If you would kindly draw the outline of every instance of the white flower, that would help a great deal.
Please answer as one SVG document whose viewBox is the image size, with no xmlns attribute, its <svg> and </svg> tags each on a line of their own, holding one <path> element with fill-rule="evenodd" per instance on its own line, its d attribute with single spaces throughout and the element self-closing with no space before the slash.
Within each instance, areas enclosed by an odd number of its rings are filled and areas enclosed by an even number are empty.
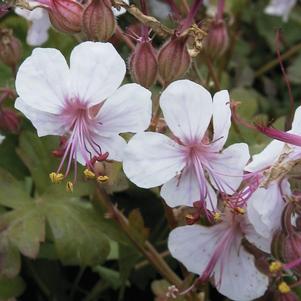
<svg viewBox="0 0 301 301">
<path fill-rule="evenodd" d="M 298 0 L 271 0 L 268 6 L 264 10 L 266 14 L 277 16 L 281 16 L 283 19 L 283 21 L 287 21 L 290 13 L 294 6 L 296 5 L 297 1 Z"/>
<path fill-rule="evenodd" d="M 125 63 L 115 49 L 110 43 L 90 42 L 85 42 L 72 49 L 69 68 L 63 55 L 57 49 L 46 49 L 38 48 L 33 51 L 32 55 L 23 62 L 18 71 L 16 81 L 16 89 L 19 97 L 16 101 L 15 107 L 21 111 L 30 119 L 37 130 L 39 136 L 50 135 L 63 135 L 68 137 L 64 147 L 64 154 L 57 173 L 61 172 L 64 162 L 67 162 L 65 175 L 68 174 L 73 160 L 85 165 L 93 170 L 93 161 L 105 153 L 109 153 L 109 159 L 121 161 L 126 143 L 119 133 L 143 131 L 149 126 L 151 115 L 151 93 L 146 89 L 136 84 L 127 84 L 119 88 L 126 71 Z"/>
<path fill-rule="evenodd" d="M 51 25 L 48 14 L 47 10 L 43 8 L 38 7 L 33 10 L 32 11 L 17 7 L 15 10 L 16 14 L 17 14 L 23 17 L 31 23 L 27 34 L 27 41 L 28 45 L 35 46 L 39 46 L 46 42 L 48 39 L 48 31 Z M 35 2 L 33 1 L 29 1 L 29 4 L 34 4 Z"/>
<path fill-rule="evenodd" d="M 227 212 L 222 222 L 210 227 L 198 225 L 186 226 L 176 228 L 170 233 L 168 241 L 168 247 L 172 256 L 184 264 L 189 271 L 200 275 L 199 282 L 205 282 L 211 279 L 219 292 L 232 300 L 244 301 L 253 300 L 263 295 L 267 288 L 269 282 L 268 277 L 258 271 L 254 262 L 254 256 L 247 252 L 242 245 L 242 240 L 244 236 L 258 247 L 265 251 L 269 250 L 269 242 L 258 235 L 254 231 L 244 218 L 244 216 L 240 216 Z"/>
<path fill-rule="evenodd" d="M 160 100 L 160 105 L 166 122 L 174 136 L 174 140 L 160 133 L 145 132 L 135 135 L 128 144 L 124 161 L 124 170 L 129 179 L 137 185 L 144 188 L 154 187 L 164 184 L 161 190 L 161 194 L 169 206 L 174 207 L 180 205 L 192 206 L 195 201 L 207 201 L 207 209 L 215 210 L 216 204 L 216 196 L 211 186 L 227 194 L 233 194 L 242 181 L 243 169 L 249 158 L 248 146 L 243 143 L 235 144 L 221 151 L 226 141 L 231 123 L 231 113 L 228 92 L 224 90 L 215 94 L 213 100 L 209 92 L 201 86 L 189 80 L 180 80 L 170 84 L 162 94 Z M 214 132 L 211 140 L 208 136 L 208 127 L 212 117 Z"/>
<path fill-rule="evenodd" d="M 286 177 L 286 170 L 285 166 L 289 166 L 291 161 L 299 159 L 301 155 L 301 147 L 286 143 L 276 140 L 272 140 L 262 152 L 253 156 L 252 162 L 247 165 L 245 170 L 253 174 L 258 177 L 258 181 L 262 184 L 266 180 L 265 175 L 267 171 L 276 174 L 276 170 L 284 170 L 284 174 L 280 174 L 275 179 L 271 178 L 263 187 L 261 186 L 255 191 L 247 202 L 247 210 L 249 219 L 258 233 L 267 238 L 271 236 L 280 226 L 281 220 L 281 216 L 285 203 L 284 197 L 291 195 L 290 185 Z M 301 107 L 298 107 L 295 113 L 294 119 L 292 124 L 292 128 L 288 133 L 301 135 Z"/>
</svg>

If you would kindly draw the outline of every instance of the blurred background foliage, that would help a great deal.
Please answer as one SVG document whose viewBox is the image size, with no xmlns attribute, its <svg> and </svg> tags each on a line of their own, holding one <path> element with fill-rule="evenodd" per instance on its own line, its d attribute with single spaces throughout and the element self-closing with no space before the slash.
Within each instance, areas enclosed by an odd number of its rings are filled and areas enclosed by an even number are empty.
<svg viewBox="0 0 301 301">
<path fill-rule="evenodd" d="M 58 139 L 54 137 L 38 138 L 34 129 L 29 121 L 22 119 L 22 130 L 19 135 L 4 133 L 6 137 L 0 149 L 0 300 L 9 300 L 16 297 L 20 300 L 144 300 L 163 301 L 168 283 L 160 277 L 140 253 L 136 250 L 99 203 L 93 187 L 87 181 L 80 181 L 72 194 L 66 193 L 63 186 L 50 184 L 48 175 L 57 165 L 58 159 L 52 157 L 50 152 L 58 146 Z M 273 121 L 276 127 L 284 129 L 286 116 L 290 110 L 288 92 L 276 56 L 275 34 L 277 29 L 282 28 L 281 53 L 289 53 L 284 61 L 297 107 L 300 103 L 301 93 L 301 4 L 295 7 L 288 21 L 284 23 L 281 18 L 266 15 L 263 11 L 269 1 L 233 0 L 226 0 L 226 11 L 230 34 L 230 49 L 223 60 L 214 62 L 214 67 L 221 80 L 221 88 L 230 90 L 231 99 L 241 103 L 238 109 L 240 117 L 251 123 L 255 121 L 262 122 Z M 114 163 L 106 167 L 111 179 L 103 187 L 111 196 L 114 203 L 128 217 L 132 234 L 142 242 L 148 239 L 163 255 L 175 270 L 180 272 L 180 268 L 166 250 L 166 240 L 170 230 L 164 214 L 164 206 L 157 189 L 149 190 L 139 189 L 125 179 L 120 164 Z M 244 141 L 249 144 L 252 153 L 258 152 L 270 141 L 258 132 L 239 125 L 232 128 L 228 144 Z M 25 42 L 28 25 L 26 20 L 9 12 L 0 22 L 0 26 L 13 29 L 15 36 L 22 41 L 23 59 L 29 56 L 32 50 Z M 75 38 L 55 31 L 51 28 L 49 41 L 42 47 L 57 47 L 68 58 L 72 49 L 78 42 Z M 208 77 L 206 66 L 201 55 L 196 58 L 197 71 L 192 67 L 186 77 L 198 81 L 197 75 L 204 79 Z M 14 78 L 9 68 L 0 62 L 0 87 L 14 87 Z M 120 53 L 127 61 L 130 51 L 122 42 L 114 43 Z M 119 17 L 119 24 L 124 29 L 135 19 L 127 14 Z M 211 287 L 210 292 L 210 300 L 224 300 Z M 162 43 L 162 39 L 154 37 L 155 44 L 159 47 Z M 216 90 L 210 80 L 207 85 L 213 92 Z M 168 26 L 173 27 L 172 21 L 163 20 Z M 154 87 L 153 91 L 157 94 L 161 87 Z M 13 102 L 6 105 L 13 107 Z"/>
</svg>

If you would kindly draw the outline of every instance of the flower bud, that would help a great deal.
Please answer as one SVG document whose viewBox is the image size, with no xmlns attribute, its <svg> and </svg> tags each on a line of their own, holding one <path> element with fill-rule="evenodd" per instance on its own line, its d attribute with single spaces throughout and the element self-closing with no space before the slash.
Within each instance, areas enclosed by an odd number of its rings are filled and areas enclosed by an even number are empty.
<svg viewBox="0 0 301 301">
<path fill-rule="evenodd" d="M 83 12 L 82 21 L 82 27 L 84 32 L 89 39 L 97 41 L 106 41 L 111 38 L 114 33 L 116 25 L 116 20 L 112 10 L 112 6 L 110 0 L 92 0 L 87 6 Z"/>
<path fill-rule="evenodd" d="M 227 49 L 229 44 L 229 40 L 228 31 L 225 22 L 221 19 L 222 20 L 217 20 L 213 21 L 212 25 L 205 40 L 205 47 L 204 47 L 207 54 L 212 57 L 219 57 L 223 55 Z"/>
<path fill-rule="evenodd" d="M 191 59 L 186 46 L 187 38 L 185 37 L 174 37 L 168 41 L 160 50 L 158 56 L 159 72 L 162 78 L 166 84 L 168 84 L 173 81 L 177 79 L 186 73 L 190 67 Z"/>
<path fill-rule="evenodd" d="M 0 58 L 2 62 L 10 67 L 14 70 L 15 70 L 17 65 L 21 58 L 22 50 L 21 44 L 19 40 L 15 37 L 13 35 L 12 31 L 8 29 L 0 29 Z"/>
<path fill-rule="evenodd" d="M 18 133 L 18 132 L 20 128 L 20 119 L 15 112 L 9 109 L 5 108 L 0 110 L 0 128 L 6 131 L 8 131 L 12 133 Z"/>
<path fill-rule="evenodd" d="M 154 84 L 157 78 L 158 69 L 158 65 L 156 53 L 150 41 L 143 38 L 137 43 L 136 47 L 131 56 L 129 62 L 129 67 L 130 71 L 133 81 L 134 81 L 146 88 L 148 88 Z"/>
<path fill-rule="evenodd" d="M 81 23 L 82 13 L 83 9 L 81 5 L 75 1 L 71 0 L 50 0 L 48 6 L 49 16 L 51 23 L 58 31 L 68 33 L 77 33 L 81 31 Z"/>
</svg>

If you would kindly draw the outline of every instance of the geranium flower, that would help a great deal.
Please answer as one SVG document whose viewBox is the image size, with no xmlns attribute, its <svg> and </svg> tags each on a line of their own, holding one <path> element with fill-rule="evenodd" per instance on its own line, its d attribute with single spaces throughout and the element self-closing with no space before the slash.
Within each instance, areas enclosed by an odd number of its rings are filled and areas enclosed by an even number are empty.
<svg viewBox="0 0 301 301">
<path fill-rule="evenodd" d="M 151 115 L 151 93 L 146 89 L 136 84 L 127 84 L 119 88 L 126 71 L 125 63 L 115 49 L 110 43 L 90 42 L 85 42 L 72 49 L 69 68 L 63 55 L 57 49 L 46 49 L 38 48 L 33 51 L 32 55 L 23 62 L 18 71 L 16 81 L 16 89 L 19 97 L 16 101 L 15 107 L 24 113 L 31 121 L 36 128 L 39 136 L 52 135 L 66 136 L 62 160 L 53 179 L 61 180 L 64 162 L 68 163 L 64 174 L 67 176 L 73 161 L 77 161 L 93 170 L 93 162 L 106 153 L 109 153 L 108 159 L 121 161 L 126 143 L 119 133 L 143 131 L 149 126 Z"/>
<path fill-rule="evenodd" d="M 46 42 L 48 39 L 48 31 L 51 26 L 47 10 L 43 8 L 39 7 L 31 11 L 29 10 L 17 7 L 15 10 L 16 14 L 17 14 L 23 17 L 31 23 L 29 27 L 26 40 L 28 45 L 35 46 L 39 46 Z M 34 3 L 34 1 L 29 1 L 29 5 L 30 4 Z"/>
<path fill-rule="evenodd" d="M 257 232 L 266 237 L 270 237 L 274 231 L 280 227 L 281 220 L 281 216 L 285 203 L 285 196 L 291 196 L 290 185 L 287 178 L 287 174 L 294 166 L 296 160 L 300 160 L 301 156 L 301 147 L 294 145 L 296 137 L 301 134 L 301 106 L 296 111 L 292 125 L 292 129 L 288 132 L 282 132 L 277 130 L 260 127 L 263 132 L 269 132 L 270 137 L 279 138 L 285 142 L 274 140 L 266 146 L 262 152 L 253 156 L 252 162 L 247 165 L 245 170 L 250 173 L 247 177 L 257 177 L 259 186 L 247 201 L 247 209 L 249 220 L 254 226 Z"/>
<path fill-rule="evenodd" d="M 279 16 L 283 18 L 283 21 L 287 21 L 290 13 L 294 6 L 296 5 L 297 1 L 298 0 L 271 0 L 267 7 L 264 9 L 265 13 L 270 15 Z"/>
<path fill-rule="evenodd" d="M 179 227 L 175 229 L 170 233 L 168 241 L 168 247 L 172 256 L 181 262 L 189 271 L 200 275 L 199 282 L 205 282 L 211 279 L 219 292 L 232 300 L 244 301 L 253 300 L 263 295 L 267 288 L 269 282 L 268 277 L 257 270 L 254 261 L 254 256 L 247 252 L 242 245 L 242 239 L 245 237 L 263 251 L 269 251 L 269 241 L 259 236 L 248 222 L 245 216 L 233 213 L 229 211 L 223 215 L 223 221 L 213 226 L 209 227 L 202 226 L 197 224 Z"/>
<path fill-rule="evenodd" d="M 216 206 L 216 197 L 211 185 L 219 191 L 228 194 L 233 194 L 242 181 L 244 167 L 249 159 L 248 146 L 243 143 L 235 144 L 222 151 L 224 145 L 227 139 L 231 121 L 231 115 L 229 95 L 227 91 L 220 91 L 214 95 L 213 100 L 209 92 L 201 86 L 189 80 L 181 80 L 171 83 L 162 94 L 160 100 L 160 105 L 166 121 L 173 135 L 173 139 L 158 133 L 146 132 L 135 135 L 130 141 L 127 148 L 124 163 L 124 170 L 129 179 L 140 187 L 147 188 L 158 186 L 164 184 L 161 190 L 161 194 L 169 206 L 174 207 L 180 205 L 192 206 L 195 201 L 207 201 L 207 207 L 213 211 Z M 208 129 L 212 117 L 213 133 L 211 140 Z"/>
</svg>

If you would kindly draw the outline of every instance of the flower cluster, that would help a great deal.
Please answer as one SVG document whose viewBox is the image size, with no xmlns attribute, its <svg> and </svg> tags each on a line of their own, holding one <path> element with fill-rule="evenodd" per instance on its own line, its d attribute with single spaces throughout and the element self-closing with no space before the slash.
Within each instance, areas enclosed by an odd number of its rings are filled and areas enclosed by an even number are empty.
<svg viewBox="0 0 301 301">
<path fill-rule="evenodd" d="M 222 294 L 231 300 L 250 301 L 271 293 L 278 300 L 295 300 L 294 288 L 300 284 L 301 228 L 301 199 L 297 184 L 300 176 L 296 170 L 301 162 L 301 106 L 296 109 L 291 129 L 286 132 L 258 124 L 254 126 L 256 130 L 273 139 L 260 153 L 250 155 L 249 146 L 244 142 L 231 144 L 230 137 L 233 115 L 233 102 L 228 91 L 219 89 L 213 96 L 207 89 L 211 88 L 210 81 L 183 79 L 195 57 L 201 53 L 208 61 L 208 76 L 217 81 L 211 63 L 221 58 L 228 50 L 229 42 L 228 29 L 224 18 L 225 2 L 219 1 L 208 33 L 203 31 L 196 17 L 204 1 L 194 1 L 184 18 L 174 1 L 168 1 L 168 12 L 176 25 L 171 33 L 167 27 L 157 25 L 158 20 L 149 16 L 146 1 L 141 1 L 137 19 L 142 23 L 128 31 L 128 36 L 120 32 L 116 17 L 130 10 L 136 17 L 137 11 L 128 2 L 104 0 L 77 1 L 69 0 L 40 0 L 27 2 L 30 9 L 16 7 L 14 12 L 31 22 L 26 40 L 29 45 L 35 46 L 46 43 L 50 26 L 61 32 L 76 35 L 81 41 L 71 52 L 69 63 L 57 48 L 37 48 L 16 68 L 21 58 L 21 47 L 10 31 L 0 29 L 2 45 L 0 49 L 1 60 L 16 73 L 15 89 L 0 88 L 0 128 L 16 134 L 20 129 L 20 117 L 12 108 L 3 106 L 3 101 L 16 98 L 14 107 L 29 119 L 40 137 L 51 135 L 60 137 L 59 147 L 51 153 L 60 160 L 57 167 L 48 173 L 53 184 L 64 182 L 68 192 L 73 192 L 82 172 L 85 180 L 93 180 L 100 186 L 108 180 L 108 175 L 99 167 L 99 163 L 121 162 L 125 176 L 136 186 L 146 189 L 160 187 L 159 193 L 171 215 L 178 208 L 190 211 L 185 216 L 185 225 L 180 222 L 170 231 L 167 243 L 170 254 L 190 272 L 198 275 L 187 287 L 173 287 L 166 293 L 169 299 L 188 294 L 209 282 Z M 131 49 L 128 66 L 130 77 L 126 76 L 126 63 L 109 39 L 121 35 Z M 286 20 L 295 0 L 283 7 L 281 1 L 273 1 L 264 11 L 269 14 L 282 15 Z M 152 30 L 168 36 L 158 51 L 153 45 Z M 163 88 L 156 96 L 153 88 L 158 82 Z M 131 77 L 135 83 L 122 83 Z M 0 134 L 0 143 L 5 139 Z"/>
</svg>

